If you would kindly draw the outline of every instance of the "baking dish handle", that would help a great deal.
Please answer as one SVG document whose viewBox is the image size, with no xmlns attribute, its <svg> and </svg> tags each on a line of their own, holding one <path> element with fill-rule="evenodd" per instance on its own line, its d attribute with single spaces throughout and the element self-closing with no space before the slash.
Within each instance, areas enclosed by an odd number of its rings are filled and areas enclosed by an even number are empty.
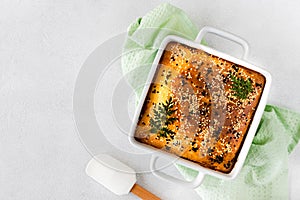
<svg viewBox="0 0 300 200">
<path fill-rule="evenodd" d="M 158 161 L 159 156 L 155 155 L 152 155 L 150 165 L 151 172 L 157 177 L 164 180 L 180 185 L 185 187 L 194 188 L 192 189 L 199 187 L 203 181 L 204 175 L 204 174 L 200 172 L 199 171 L 197 176 L 194 180 L 190 181 L 186 181 L 175 177 L 167 174 L 163 172 L 159 171 L 160 170 L 155 168 L 157 159 Z"/>
<path fill-rule="evenodd" d="M 243 39 L 231 33 L 218 29 L 208 26 L 206 26 L 202 28 L 198 34 L 195 40 L 197 43 L 201 43 L 202 40 L 205 34 L 206 35 L 208 33 L 214 34 L 229 40 L 234 42 L 242 46 L 244 51 L 243 56 L 242 58 L 246 60 L 249 52 L 249 46 L 247 42 Z"/>
</svg>

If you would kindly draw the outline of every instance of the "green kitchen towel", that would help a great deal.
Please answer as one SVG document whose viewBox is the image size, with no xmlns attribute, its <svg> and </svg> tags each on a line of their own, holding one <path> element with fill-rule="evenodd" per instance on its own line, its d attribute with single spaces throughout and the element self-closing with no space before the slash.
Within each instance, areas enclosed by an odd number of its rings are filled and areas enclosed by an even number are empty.
<svg viewBox="0 0 300 200">
<path fill-rule="evenodd" d="M 123 72 L 126 76 L 128 81 L 136 91 L 137 100 L 139 98 L 142 88 L 146 81 L 150 67 L 155 57 L 162 40 L 168 35 L 177 35 L 189 39 L 194 40 L 198 33 L 198 29 L 190 20 L 183 11 L 168 4 L 162 4 L 162 5 L 151 11 L 144 17 L 138 19 L 129 26 L 128 31 L 128 36 L 126 40 L 122 57 L 122 68 Z"/>
<path fill-rule="evenodd" d="M 210 176 L 206 176 L 202 185 L 198 188 L 196 190 L 204 200 L 209 199 L 224 199 L 233 200 L 237 199 L 256 200 L 269 200 L 273 199 L 284 200 L 289 199 L 288 178 L 288 156 L 292 151 L 299 140 L 300 134 L 300 114 L 271 105 L 267 105 L 258 129 L 243 167 L 236 179 L 228 181 L 223 180 Z M 190 179 L 198 173 L 183 166 L 178 166 L 178 168 L 185 178 Z"/>
<path fill-rule="evenodd" d="M 292 151 L 298 142 L 300 137 L 300 114 L 281 108 L 271 105 L 267 105 L 265 111 L 245 162 L 243 168 L 237 178 L 233 180 L 227 181 L 207 175 L 200 187 L 196 189 L 197 193 L 205 200 L 245 200 L 288 199 L 289 195 L 288 184 L 288 156 Z M 183 11 L 169 4 L 164 3 L 130 25 L 124 47 L 122 58 L 122 70 L 128 81 L 136 91 L 137 101 L 140 95 L 142 86 L 146 82 L 149 70 L 154 59 L 158 48 L 163 38 L 167 35 L 173 34 L 193 40 L 196 36 L 198 32 L 197 28 L 189 19 Z M 178 169 L 188 181 L 197 175 L 196 171 L 180 165 L 176 165 Z"/>
</svg>

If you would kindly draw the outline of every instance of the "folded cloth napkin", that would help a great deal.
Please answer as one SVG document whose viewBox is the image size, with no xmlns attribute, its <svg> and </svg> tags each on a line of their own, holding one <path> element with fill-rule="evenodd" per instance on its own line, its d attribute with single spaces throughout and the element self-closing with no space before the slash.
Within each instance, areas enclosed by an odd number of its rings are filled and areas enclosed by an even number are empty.
<svg viewBox="0 0 300 200">
<path fill-rule="evenodd" d="M 245 200 L 260 199 L 264 200 L 269 199 L 288 199 L 289 195 L 288 184 L 288 156 L 292 151 L 298 142 L 300 137 L 300 114 L 281 108 L 271 105 L 267 105 L 258 129 L 245 162 L 243 168 L 237 178 L 233 180 L 224 180 L 207 175 L 204 180 L 201 186 L 195 190 L 203 199 L 207 200 L 211 199 L 230 200 L 240 199 Z M 145 84 L 149 70 L 162 40 L 166 35 L 175 34 L 192 40 L 196 37 L 198 30 L 183 11 L 165 2 L 129 26 L 127 39 L 124 46 L 122 58 L 122 69 L 128 80 L 136 92 L 137 100 L 141 92 L 141 85 Z M 198 172 L 183 166 L 177 165 L 178 169 L 188 181 L 196 176 Z"/>
<path fill-rule="evenodd" d="M 185 14 L 182 10 L 181 10 L 166 3 L 149 12 L 144 18 L 139 18 L 130 25 L 127 32 L 128 36 L 125 43 L 122 56 L 122 68 L 123 72 L 126 76 L 128 81 L 136 91 L 136 96 L 138 100 L 143 87 L 140 87 L 145 84 L 151 64 L 155 57 L 162 40 L 168 35 L 177 35 L 189 39 L 194 40 L 197 35 L 198 31 L 196 27 Z"/>
</svg>

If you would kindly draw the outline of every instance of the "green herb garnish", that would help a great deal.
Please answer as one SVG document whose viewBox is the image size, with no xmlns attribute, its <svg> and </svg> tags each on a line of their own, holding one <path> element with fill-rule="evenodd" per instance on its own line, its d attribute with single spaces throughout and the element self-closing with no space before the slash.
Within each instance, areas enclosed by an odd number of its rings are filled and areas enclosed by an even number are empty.
<svg viewBox="0 0 300 200">
<path fill-rule="evenodd" d="M 179 118 L 174 117 L 170 117 L 176 112 L 177 109 L 173 109 L 174 105 L 174 101 L 173 103 L 172 98 L 171 96 L 165 103 L 160 103 L 162 104 L 155 105 L 155 109 L 153 109 L 153 118 L 150 118 L 150 125 L 151 127 L 150 132 L 153 133 L 157 133 L 158 137 L 162 137 L 167 138 L 169 137 L 173 139 L 176 133 L 168 128 L 168 126 L 173 124 Z"/>
<path fill-rule="evenodd" d="M 232 83 L 233 81 L 232 88 L 233 92 L 234 90 L 234 96 L 235 96 L 241 99 L 246 99 L 248 96 L 253 90 L 251 80 L 250 78 L 246 80 L 245 80 L 242 78 L 238 78 L 235 76 L 231 74 L 230 75 Z"/>
</svg>

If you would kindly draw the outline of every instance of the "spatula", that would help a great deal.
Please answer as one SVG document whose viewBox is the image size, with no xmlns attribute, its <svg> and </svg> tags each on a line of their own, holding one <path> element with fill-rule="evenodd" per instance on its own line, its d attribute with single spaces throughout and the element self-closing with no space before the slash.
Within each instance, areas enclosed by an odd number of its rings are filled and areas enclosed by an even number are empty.
<svg viewBox="0 0 300 200">
<path fill-rule="evenodd" d="M 91 159 L 86 168 L 86 172 L 88 176 L 89 176 L 112 192 L 118 195 L 123 195 L 127 194 L 131 192 L 137 196 L 144 200 L 161 200 L 159 198 L 136 183 L 136 175 L 134 170 L 118 160 L 108 155 L 104 154 L 101 154 Z"/>
</svg>

